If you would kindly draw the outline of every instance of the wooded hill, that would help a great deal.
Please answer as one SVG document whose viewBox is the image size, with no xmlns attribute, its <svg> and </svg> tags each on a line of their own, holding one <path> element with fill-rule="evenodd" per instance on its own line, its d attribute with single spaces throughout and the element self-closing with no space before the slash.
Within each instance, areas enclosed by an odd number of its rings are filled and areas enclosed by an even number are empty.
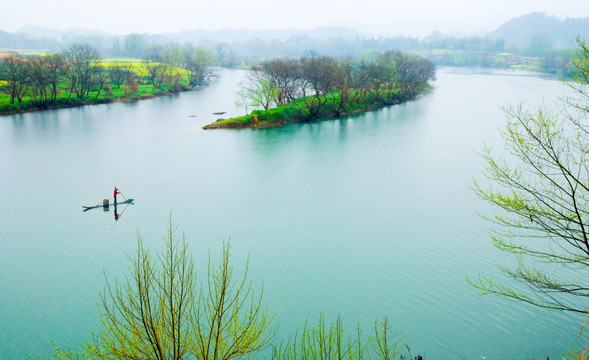
<svg viewBox="0 0 589 360">
<path fill-rule="evenodd" d="M 576 37 L 589 38 L 589 18 L 571 18 L 561 19 L 541 13 L 532 13 L 511 19 L 486 35 L 472 36 L 459 36 L 436 33 L 420 39 L 415 36 L 406 36 L 384 37 L 377 34 L 364 33 L 344 27 L 321 27 L 310 30 L 299 29 L 258 31 L 252 30 L 233 30 L 229 29 L 213 31 L 201 30 L 188 30 L 174 33 L 150 34 L 132 34 L 120 36 L 94 30 L 72 29 L 64 31 L 50 29 L 38 26 L 27 26 L 14 33 L 0 31 L 0 48 L 13 49 L 29 49 L 57 51 L 62 50 L 74 42 L 91 44 L 103 55 L 142 57 L 141 48 L 130 48 L 130 42 L 139 40 L 142 47 L 159 46 L 172 42 L 184 44 L 188 43 L 218 51 L 231 52 L 244 56 L 274 57 L 279 56 L 299 57 L 309 50 L 320 51 L 323 55 L 338 56 L 352 56 L 356 57 L 366 50 L 387 51 L 392 49 L 403 50 L 430 48 L 433 38 L 453 38 L 455 43 L 471 39 L 476 39 L 475 43 L 480 43 L 482 39 L 497 44 L 504 40 L 505 48 L 501 50 L 520 50 L 528 48 L 533 41 L 544 41 L 555 49 L 570 49 L 574 47 Z"/>
<path fill-rule="evenodd" d="M 537 12 L 514 18 L 498 27 L 497 29 L 487 35 L 487 38 L 504 39 L 507 47 L 514 47 L 521 49 L 528 47 L 535 41 L 542 41 L 549 42 L 554 49 L 571 49 L 575 47 L 575 39 L 578 37 L 585 39 L 589 39 L 589 18 L 567 18 L 562 20 L 555 17 L 546 15 L 545 13 Z"/>
</svg>

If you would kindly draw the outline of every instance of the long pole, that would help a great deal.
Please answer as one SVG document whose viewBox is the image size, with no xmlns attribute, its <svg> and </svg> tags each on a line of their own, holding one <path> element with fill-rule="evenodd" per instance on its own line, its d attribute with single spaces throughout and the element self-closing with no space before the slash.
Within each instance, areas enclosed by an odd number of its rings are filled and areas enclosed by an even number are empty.
<svg viewBox="0 0 589 360">
<path fill-rule="evenodd" d="M 126 201 L 127 199 L 122 192 L 119 191 L 120 194 Z M 115 187 L 115 188 L 119 189 L 118 188 L 114 182 L 113 183 L 112 179 L 109 179 L 111 182 Z"/>
</svg>

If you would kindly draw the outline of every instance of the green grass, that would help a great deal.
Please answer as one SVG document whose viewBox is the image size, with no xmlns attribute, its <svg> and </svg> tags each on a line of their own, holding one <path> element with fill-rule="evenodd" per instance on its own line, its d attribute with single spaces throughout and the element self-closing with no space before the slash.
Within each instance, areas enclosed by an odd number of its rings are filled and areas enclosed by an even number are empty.
<svg viewBox="0 0 589 360">
<path fill-rule="evenodd" d="M 221 120 L 220 123 L 228 124 L 231 123 L 249 123 L 251 120 L 252 116 L 250 115 L 243 115 L 245 116 L 236 117 L 234 118 Z"/>
<path fill-rule="evenodd" d="M 153 86 L 149 85 L 139 85 L 137 93 L 125 96 L 123 85 L 119 88 L 115 86 L 111 87 L 112 94 L 109 95 L 104 88 L 97 97 L 98 91 L 92 91 L 83 99 L 78 99 L 73 93 L 68 102 L 69 93 L 65 91 L 59 92 L 56 102 L 40 106 L 34 102 L 30 96 L 25 96 L 20 104 L 16 99 L 14 104 L 10 104 L 10 96 L 4 93 L 0 93 L 0 114 L 5 114 L 45 108 L 50 108 L 69 107 L 84 104 L 100 103 L 107 101 L 124 101 L 146 97 L 156 96 L 161 94 L 165 94 L 168 89 L 165 87 L 162 89 L 154 89 Z"/>
<path fill-rule="evenodd" d="M 265 126 L 273 126 L 273 124 L 281 124 L 308 121 L 320 118 L 332 118 L 365 112 L 399 102 L 399 94 L 397 90 L 389 91 L 381 90 L 377 93 L 370 94 L 373 98 L 378 96 L 379 100 L 375 100 L 374 103 L 370 103 L 371 96 L 348 102 L 338 115 L 336 112 L 341 98 L 339 92 L 333 92 L 325 99 L 326 103 L 319 112 L 312 117 L 306 103 L 314 100 L 314 96 L 309 96 L 305 98 L 301 98 L 283 106 L 264 110 L 254 110 L 250 114 L 228 119 L 221 120 L 205 126 L 204 128 L 211 128 L 224 127 L 231 128 Z"/>
</svg>

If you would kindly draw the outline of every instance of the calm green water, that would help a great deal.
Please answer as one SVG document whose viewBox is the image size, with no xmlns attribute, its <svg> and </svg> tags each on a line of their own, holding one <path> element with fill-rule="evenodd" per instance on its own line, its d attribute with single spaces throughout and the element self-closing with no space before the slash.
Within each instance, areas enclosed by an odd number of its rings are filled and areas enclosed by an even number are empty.
<svg viewBox="0 0 589 360">
<path fill-rule="evenodd" d="M 491 210 L 468 190 L 474 176 L 480 179 L 481 161 L 474 151 L 486 144 L 501 144 L 496 130 L 505 124 L 500 106 L 525 101 L 530 104 L 551 103 L 564 89 L 559 82 L 520 72 L 440 69 L 432 92 L 416 101 L 356 117 L 274 129 L 206 132 L 199 127 L 216 119 L 214 112 L 226 111 L 225 117 L 242 113 L 232 103 L 242 71 L 222 71 L 219 80 L 199 91 L 131 104 L 115 104 L 2 117 L 0 123 L 0 359 L 23 359 L 29 354 L 51 355 L 52 345 L 75 346 L 99 329 L 97 302 L 104 283 L 103 270 L 119 279 L 125 274 L 138 229 L 151 249 L 160 249 L 169 212 L 186 233 L 201 269 L 206 261 L 208 248 L 216 253 L 224 239 L 232 238 L 235 266 L 240 267 L 248 253 L 251 257 L 251 277 L 257 287 L 264 283 L 266 305 L 277 314 L 281 337 L 291 334 L 308 318 L 315 319 L 323 312 L 329 320 L 341 313 L 350 329 L 359 322 L 368 332 L 375 318 L 387 315 L 414 351 L 433 359 L 504 359 L 557 358 L 563 349 L 575 345 L 583 318 L 546 311 L 494 297 L 479 297 L 464 278 L 497 273 L 496 264 L 512 261 L 490 245 L 489 226 L 476 213 Z M 112 194 L 111 178 L 126 196 L 136 199 L 115 225 L 113 213 L 94 210 L 83 213 L 81 205 L 93 205 Z"/>
</svg>

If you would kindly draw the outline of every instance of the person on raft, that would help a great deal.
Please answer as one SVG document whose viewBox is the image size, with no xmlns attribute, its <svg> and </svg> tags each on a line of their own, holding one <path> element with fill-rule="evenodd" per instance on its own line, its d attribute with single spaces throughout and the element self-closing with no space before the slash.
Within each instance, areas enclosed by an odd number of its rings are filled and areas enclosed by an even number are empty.
<svg viewBox="0 0 589 360">
<path fill-rule="evenodd" d="M 114 192 L 114 204 L 117 204 L 117 194 L 120 194 L 120 192 L 116 186 L 115 185 Z"/>
</svg>

